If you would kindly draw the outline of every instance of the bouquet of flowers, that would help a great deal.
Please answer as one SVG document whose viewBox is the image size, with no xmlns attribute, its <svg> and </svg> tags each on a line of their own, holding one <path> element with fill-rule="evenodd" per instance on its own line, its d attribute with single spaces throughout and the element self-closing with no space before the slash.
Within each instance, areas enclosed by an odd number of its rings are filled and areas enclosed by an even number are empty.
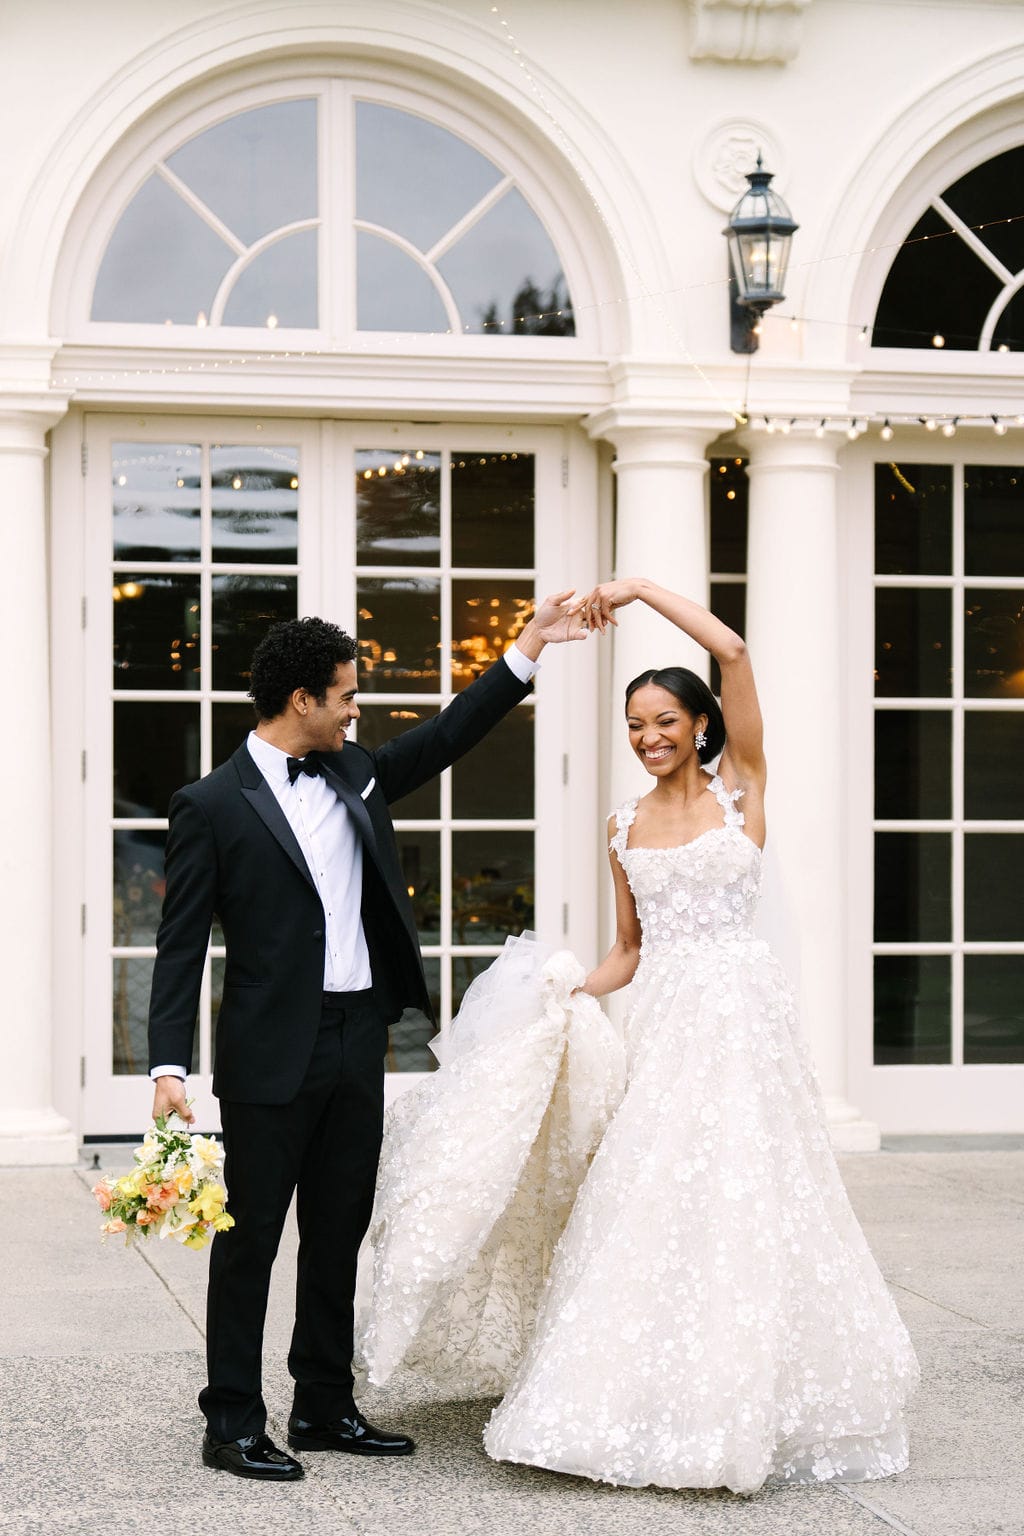
<svg viewBox="0 0 1024 1536">
<path fill-rule="evenodd" d="M 100 1229 L 103 1236 L 124 1232 L 127 1245 L 141 1232 L 146 1238 L 154 1231 L 162 1238 L 172 1237 L 190 1248 L 204 1249 L 216 1233 L 231 1229 L 235 1220 L 226 1212 L 226 1192 L 220 1180 L 223 1164 L 223 1151 L 215 1138 L 189 1132 L 176 1115 L 159 1117 L 134 1152 L 135 1170 L 114 1180 L 102 1178 L 91 1191 L 108 1218 Z"/>
</svg>

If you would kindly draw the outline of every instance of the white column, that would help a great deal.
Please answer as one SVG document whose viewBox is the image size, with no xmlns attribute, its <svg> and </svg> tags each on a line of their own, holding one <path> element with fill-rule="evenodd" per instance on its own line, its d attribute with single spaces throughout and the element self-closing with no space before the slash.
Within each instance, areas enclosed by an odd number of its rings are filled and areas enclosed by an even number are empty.
<svg viewBox="0 0 1024 1536">
<path fill-rule="evenodd" d="M 616 577 L 646 576 L 705 605 L 708 599 L 708 560 L 705 485 L 708 467 L 705 447 L 721 428 L 681 424 L 678 420 L 644 421 L 625 419 L 622 410 L 615 407 L 588 422 L 591 434 L 608 439 L 616 449 L 616 528 L 614 561 Z M 629 747 L 624 725 L 624 696 L 627 683 L 645 669 L 675 664 L 685 666 L 707 678 L 708 654 L 670 623 L 640 603 L 626 609 L 613 636 L 609 805 L 615 805 L 651 785 Z"/>
<path fill-rule="evenodd" d="M 879 1146 L 879 1130 L 846 1101 L 847 1019 L 845 977 L 845 875 L 842 830 L 844 769 L 841 705 L 842 689 L 836 480 L 837 442 L 807 433 L 750 435 L 747 637 L 765 719 L 768 766 L 768 859 L 778 861 L 785 891 L 786 919 L 796 925 L 801 1021 L 816 1064 L 835 1145 L 845 1150 L 873 1150 Z"/>
<path fill-rule="evenodd" d="M 52 1108 L 51 905 L 50 670 L 48 652 L 48 596 L 44 469 L 47 431 L 63 413 L 64 405 L 49 399 L 12 406 L 0 400 L 0 503 L 5 571 L 8 725 L 0 765 L 0 1028 L 3 1067 L 0 1071 L 0 1165 L 69 1164 L 77 1159 L 77 1143 L 70 1124 Z M 63 687 L 77 687 L 76 668 L 62 667 Z"/>
</svg>

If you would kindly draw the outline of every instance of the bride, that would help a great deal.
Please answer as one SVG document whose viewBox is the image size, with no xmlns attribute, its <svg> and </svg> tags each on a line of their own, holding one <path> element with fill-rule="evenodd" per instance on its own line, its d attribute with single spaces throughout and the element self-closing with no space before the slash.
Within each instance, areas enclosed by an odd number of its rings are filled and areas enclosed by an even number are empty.
<svg viewBox="0 0 1024 1536">
<path fill-rule="evenodd" d="M 569 955 L 545 958 L 515 940 L 469 995 L 454 1027 L 454 1059 L 393 1107 L 386 1136 L 374 1224 L 375 1288 L 363 1346 L 371 1380 L 381 1382 L 401 1363 L 425 1372 L 451 1390 L 504 1392 L 483 1436 L 489 1455 L 616 1484 L 754 1491 L 765 1482 L 875 1479 L 901 1471 L 909 1461 L 904 1406 L 918 1374 L 913 1348 L 849 1205 L 830 1146 L 814 1075 L 781 968 L 753 930 L 765 833 L 763 732 L 751 665 L 743 641 L 705 609 L 642 578 L 604 583 L 578 605 L 591 627 L 603 631 L 623 606 L 642 600 L 711 652 L 722 671 L 721 707 L 697 675 L 675 666 L 643 672 L 626 690 L 626 725 L 632 747 L 653 782 L 648 794 L 626 803 L 608 823 L 617 935 L 608 956 L 587 977 Z M 631 983 L 623 1080 L 618 1041 L 594 999 Z"/>
</svg>

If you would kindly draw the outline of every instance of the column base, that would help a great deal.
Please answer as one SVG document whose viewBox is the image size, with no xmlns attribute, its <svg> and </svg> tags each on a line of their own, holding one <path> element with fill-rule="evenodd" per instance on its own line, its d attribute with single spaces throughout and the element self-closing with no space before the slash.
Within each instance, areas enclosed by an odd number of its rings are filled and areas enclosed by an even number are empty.
<svg viewBox="0 0 1024 1536">
<path fill-rule="evenodd" d="M 859 1109 L 837 1096 L 824 1096 L 824 1106 L 833 1149 L 838 1152 L 875 1152 L 880 1150 L 881 1137 L 880 1128 L 877 1124 L 861 1117 Z"/>
<path fill-rule="evenodd" d="M 78 1139 L 69 1121 L 49 1108 L 28 1111 L 0 1108 L 0 1167 L 57 1166 L 74 1166 L 79 1158 Z"/>
</svg>

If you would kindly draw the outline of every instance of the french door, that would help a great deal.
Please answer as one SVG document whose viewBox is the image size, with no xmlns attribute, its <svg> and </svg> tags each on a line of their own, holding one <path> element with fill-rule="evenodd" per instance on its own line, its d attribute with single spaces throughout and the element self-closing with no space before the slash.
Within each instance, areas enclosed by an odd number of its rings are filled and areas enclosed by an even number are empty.
<svg viewBox="0 0 1024 1536">
<path fill-rule="evenodd" d="M 85 696 L 82 805 L 83 931 L 83 1128 L 86 1135 L 135 1134 L 148 1119 L 146 1020 L 161 903 L 168 803 L 173 791 L 229 758 L 255 721 L 247 695 L 249 657 L 269 623 L 318 612 L 356 633 L 360 649 L 360 742 L 371 747 L 435 714 L 512 643 L 539 592 L 557 589 L 596 538 L 585 513 L 570 517 L 562 432 L 554 428 L 445 427 L 213 418 L 123 418 L 95 415 L 84 418 L 85 518 L 82 562 Z M 593 925 L 582 909 L 570 920 L 561 871 L 585 868 L 597 846 L 592 827 L 580 825 L 569 790 L 567 671 L 561 657 L 546 663 L 536 690 L 463 763 L 392 808 L 430 989 L 444 1030 L 468 985 L 499 951 L 507 934 L 532 928 L 549 941 L 593 949 Z M 224 968 L 223 937 L 215 924 L 207 954 L 190 1084 L 201 1126 L 217 1127 L 211 1071 Z M 408 1011 L 393 1032 L 389 1062 L 392 1089 L 433 1066 L 428 1019 Z M 572 656 L 574 689 L 585 693 L 595 665 Z"/>
</svg>

